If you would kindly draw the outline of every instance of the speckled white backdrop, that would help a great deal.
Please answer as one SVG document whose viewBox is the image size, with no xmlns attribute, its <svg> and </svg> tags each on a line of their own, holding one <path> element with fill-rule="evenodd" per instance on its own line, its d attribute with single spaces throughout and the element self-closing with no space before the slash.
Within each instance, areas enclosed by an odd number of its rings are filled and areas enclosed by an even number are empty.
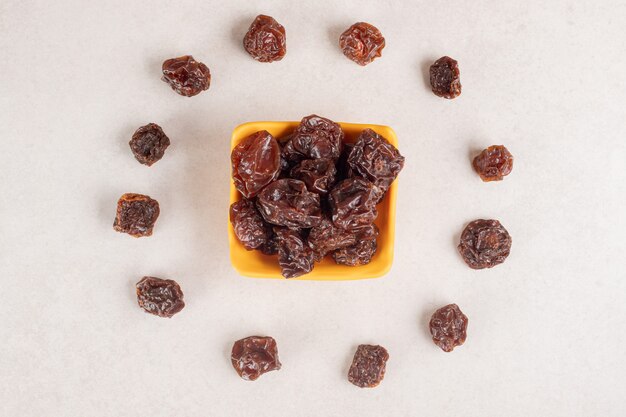
<svg viewBox="0 0 626 417">
<path fill-rule="evenodd" d="M 624 416 L 626 292 L 626 167 L 626 4 L 622 1 L 345 1 L 54 1 L 2 0 L 0 12 L 0 416 L 479 416 Z M 341 121 L 383 123 L 395 128 L 407 163 L 400 179 L 396 257 L 392 272 L 383 279 L 344 283 L 266 281 L 241 278 L 230 268 L 226 235 L 230 131 L 240 123 L 253 120 L 294 120 L 313 112 Z M 513 251 L 506 263 L 491 270 L 471 271 L 456 254 L 455 243 L 466 222 L 483 217 L 500 219 L 513 236 Z M 228 359 L 233 340 L 253 334 L 268 334 L 277 338 L 283 369 L 250 383 L 238 379 Z M 147 193 L 161 202 L 162 213 L 152 238 L 137 240 L 111 230 L 116 200 L 124 192 Z M 136 306 L 132 286 L 144 274 L 177 279 L 186 293 L 187 308 L 170 321 L 145 314 Z M 246 28 L 257 13 L 273 14 L 288 30 L 288 53 L 282 63 L 255 63 L 239 46 Z M 213 77 L 210 90 L 190 99 L 175 95 L 159 78 L 160 64 L 165 58 L 190 53 L 210 67 Z M 378 25 L 388 42 L 382 58 L 363 69 L 342 56 L 336 42 L 342 30 L 359 19 Z M 448 355 L 430 342 L 426 323 L 433 309 L 456 301 L 470 318 L 467 344 Z M 391 355 L 385 380 L 376 390 L 360 390 L 347 382 L 346 374 L 354 349 L 360 342 L 386 345 Z M 135 128 L 150 121 L 160 123 L 173 142 L 162 161 L 150 168 L 137 164 L 126 145 Z M 501 183 L 482 183 L 471 170 L 470 157 L 484 146 L 504 143 L 516 157 L 514 172 Z M 430 94 L 424 74 L 430 62 L 446 53 L 459 60 L 464 94 L 454 102 Z"/>
</svg>

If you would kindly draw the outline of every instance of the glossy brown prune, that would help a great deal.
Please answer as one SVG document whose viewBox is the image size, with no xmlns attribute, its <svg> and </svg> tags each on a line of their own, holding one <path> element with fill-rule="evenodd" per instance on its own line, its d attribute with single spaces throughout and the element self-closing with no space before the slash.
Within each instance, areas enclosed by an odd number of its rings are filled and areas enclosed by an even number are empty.
<svg viewBox="0 0 626 417">
<path fill-rule="evenodd" d="M 232 175 L 235 186 L 244 197 L 249 198 L 255 197 L 262 189 L 273 181 L 279 176 L 281 167 L 280 162 L 280 148 L 275 138 L 268 131 L 258 131 L 242 140 L 239 144 L 235 146 L 231 153 Z"/>
<path fill-rule="evenodd" d="M 357 244 L 356 235 L 354 232 L 336 227 L 331 220 L 324 218 L 318 226 L 311 229 L 308 238 L 309 247 L 313 250 L 315 260 L 319 262 L 328 254 L 338 249 L 340 249 Z"/>
<path fill-rule="evenodd" d="M 461 345 L 465 342 L 467 335 L 467 328 L 468 320 L 456 304 L 450 304 L 439 309 L 433 314 L 429 324 L 430 331 L 434 343 L 446 352 L 450 352 L 456 347 Z"/>
<path fill-rule="evenodd" d="M 291 178 L 297 179 L 303 181 L 306 185 L 308 190 L 322 195 L 327 194 L 334 184 L 337 170 L 334 161 L 331 159 L 323 158 L 325 159 L 312 159 L 304 160 L 301 162 L 291 170 Z"/>
<path fill-rule="evenodd" d="M 281 274 L 286 278 L 294 278 L 305 274 L 311 272 L 314 266 L 314 258 L 312 249 L 308 245 L 302 231 L 286 228 L 280 228 L 276 227 L 274 230 L 278 244 L 278 261 L 281 268 Z"/>
<path fill-rule="evenodd" d="M 114 230 L 119 232 L 126 233 L 134 237 L 152 236 L 154 225 L 160 213 L 159 205 L 157 201 L 145 195 L 131 193 L 127 193 L 122 195 L 118 201 L 117 206 L 116 215 L 113 226 Z"/>
<path fill-rule="evenodd" d="M 310 228 L 319 224 L 321 220 L 320 198 L 318 194 L 312 193 L 308 191 L 304 182 L 292 179 L 281 179 L 274 182 L 264 188 L 257 198 L 257 206 L 262 215 L 267 222 L 275 225 L 293 228 Z"/>
<path fill-rule="evenodd" d="M 386 139 L 370 129 L 365 129 L 359 136 L 348 158 L 348 163 L 353 172 L 363 177 L 371 182 L 378 188 L 380 193 L 384 194 L 388 189 L 399 173 L 403 168 L 405 159 L 393 145 L 389 143 Z"/>
<path fill-rule="evenodd" d="M 284 27 L 280 24 L 272 17 L 264 15 L 258 15 L 252 23 L 244 38 L 243 43 L 245 50 L 256 60 L 260 62 L 272 62 L 281 60 L 286 55 L 286 33 Z"/>
<path fill-rule="evenodd" d="M 514 158 L 507 148 L 502 145 L 494 145 L 487 148 L 474 158 L 473 162 L 473 166 L 475 170 L 479 175 L 483 181 L 487 182 L 492 181 L 500 181 L 512 171 Z"/>
<path fill-rule="evenodd" d="M 344 55 L 348 58 L 360 65 L 364 66 L 370 63 L 377 58 L 381 56 L 383 48 L 385 47 L 385 40 L 378 28 L 368 23 L 358 21 L 341 34 L 339 43 Z"/>
<path fill-rule="evenodd" d="M 329 158 L 335 160 L 339 158 L 343 147 L 344 133 L 340 125 L 329 119 L 315 115 L 311 115 L 303 118 L 298 126 L 295 130 L 291 139 L 291 145 L 289 145 L 295 153 L 301 154 L 303 159 L 310 159 Z"/>
<path fill-rule="evenodd" d="M 448 99 L 453 99 L 457 97 L 461 94 L 462 87 L 460 81 L 460 73 L 457 61 L 447 56 L 444 56 L 433 63 L 430 68 L 430 81 L 432 90 L 435 95 Z"/>
<path fill-rule="evenodd" d="M 274 232 L 272 227 L 269 227 L 270 232 L 269 237 L 266 242 L 256 249 L 261 251 L 264 255 L 274 255 L 278 254 L 278 238 Z"/>
<path fill-rule="evenodd" d="M 198 62 L 190 55 L 187 55 L 176 58 L 169 59 L 163 62 L 162 69 L 162 80 L 170 85 L 173 90 L 182 96 L 191 97 L 196 95 L 203 91 L 207 90 L 210 86 L 211 76 L 209 69 L 205 64 Z"/>
<path fill-rule="evenodd" d="M 335 186 L 329 195 L 329 200 L 333 223 L 338 227 L 344 229 L 355 229 L 372 224 L 377 216 L 376 204 L 378 200 L 379 196 L 371 182 L 359 177 L 355 177 L 344 180 Z"/>
<path fill-rule="evenodd" d="M 384 347 L 377 345 L 359 345 L 356 351 L 350 368 L 348 374 L 348 380 L 353 384 L 361 388 L 372 388 L 378 386 L 384 378 L 386 370 L 386 364 L 389 358 L 389 354 Z"/>
<path fill-rule="evenodd" d="M 245 198 L 232 204 L 230 208 L 230 220 L 237 238 L 247 250 L 260 248 L 268 243 L 272 233 L 270 227 L 264 222 L 263 218 L 252 201 Z"/>
<path fill-rule="evenodd" d="M 231 357 L 231 361 L 234 368 L 240 377 L 245 380 L 254 381 L 264 374 L 271 371 L 278 370 L 282 367 L 279 360 L 276 341 L 271 337 L 255 336 L 251 336 L 235 342 L 232 348 Z"/>
<path fill-rule="evenodd" d="M 376 239 L 379 233 L 378 228 L 373 224 L 369 226 L 366 226 L 356 231 L 355 236 L 355 243 L 351 245 L 340 248 L 333 252 L 333 258 L 337 264 L 349 266 L 361 266 L 370 263 L 377 249 L 377 241 Z"/>
<path fill-rule="evenodd" d="M 469 223 L 463 231 L 460 240 L 458 247 L 460 253 L 467 265 L 474 269 L 490 268 L 502 263 L 509 255 L 512 243 L 512 239 L 507 230 L 496 220 L 487 220 L 479 219 Z"/>
<path fill-rule="evenodd" d="M 150 123 L 137 129 L 128 143 L 135 158 L 141 164 L 149 166 L 161 160 L 168 146 L 170 146 L 170 140 L 163 131 L 160 126 L 155 123 Z"/>
<path fill-rule="evenodd" d="M 161 317 L 170 318 L 174 315 L 182 310 L 185 306 L 183 293 L 178 283 L 172 280 L 153 277 L 145 276 L 136 285 L 136 291 L 139 306 L 147 312 Z"/>
</svg>

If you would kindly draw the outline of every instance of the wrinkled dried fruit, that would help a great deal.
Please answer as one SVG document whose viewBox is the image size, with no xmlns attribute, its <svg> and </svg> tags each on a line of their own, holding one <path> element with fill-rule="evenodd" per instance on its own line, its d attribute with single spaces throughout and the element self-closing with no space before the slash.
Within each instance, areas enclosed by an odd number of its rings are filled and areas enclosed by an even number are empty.
<svg viewBox="0 0 626 417">
<path fill-rule="evenodd" d="M 236 146 L 234 148 L 231 154 L 232 172 L 233 179 L 236 187 L 245 198 L 253 198 L 266 186 L 276 179 L 280 173 L 280 147 L 274 137 L 268 131 L 259 131 L 247 137 Z"/>
<path fill-rule="evenodd" d="M 324 158 L 326 159 L 314 159 L 304 160 L 291 170 L 291 177 L 303 181 L 306 185 L 308 190 L 320 194 L 327 194 L 334 184 L 336 173 L 336 168 L 333 160 Z"/>
<path fill-rule="evenodd" d="M 312 193 L 307 190 L 305 185 L 302 181 L 290 179 L 282 179 L 276 181 L 264 188 L 262 192 L 258 195 L 257 204 L 259 210 L 266 221 L 275 225 L 293 228 L 310 228 L 319 224 L 321 220 L 320 198 L 318 194 Z"/>
<path fill-rule="evenodd" d="M 336 226 L 343 229 L 355 229 L 372 224 L 377 216 L 376 204 L 378 200 L 379 195 L 374 189 L 372 183 L 362 178 L 354 177 L 345 180 L 336 185 L 330 193 L 329 198 L 333 221 Z"/>
<path fill-rule="evenodd" d="M 274 18 L 264 15 L 259 15 L 254 20 L 244 38 L 243 43 L 245 50 L 256 60 L 262 62 L 269 62 L 278 61 L 282 59 L 286 53 L 286 33 L 284 27 L 277 22 Z"/>
<path fill-rule="evenodd" d="M 389 143 L 386 139 L 370 129 L 365 129 L 359 136 L 348 158 L 348 163 L 351 169 L 374 184 L 378 188 L 380 193 L 384 194 L 388 190 L 390 186 L 404 166 L 405 159 L 393 145 Z"/>
<path fill-rule="evenodd" d="M 184 308 L 183 293 L 178 283 L 172 280 L 153 277 L 145 276 L 136 285 L 136 291 L 139 306 L 149 313 L 162 317 L 170 318 Z"/>
<path fill-rule="evenodd" d="M 512 242 L 512 238 L 504 227 L 496 220 L 485 220 L 479 219 L 469 223 L 462 233 L 458 247 L 459 251 L 467 265 L 474 269 L 490 268 L 502 263 L 509 255 Z"/>
<path fill-rule="evenodd" d="M 353 384 L 362 388 L 372 388 L 378 386 L 384 378 L 386 367 L 386 363 L 389 358 L 389 354 L 384 347 L 377 345 L 359 345 L 353 359 L 353 361 L 348 373 L 348 380 Z"/>
<path fill-rule="evenodd" d="M 232 349 L 231 358 L 232 365 L 242 379 L 251 381 L 255 380 L 265 373 L 282 368 L 278 356 L 276 341 L 271 337 L 251 336 L 235 342 Z"/>
<path fill-rule="evenodd" d="M 456 304 L 450 304 L 437 310 L 432 316 L 429 326 L 433 341 L 439 347 L 446 352 L 451 352 L 455 347 L 463 344 L 466 340 L 468 319 L 461 311 Z"/>
<path fill-rule="evenodd" d="M 308 245 L 301 231 L 287 228 L 280 228 L 276 227 L 274 230 L 278 244 L 278 259 L 281 270 L 281 274 L 286 278 L 294 278 L 302 275 L 311 272 L 314 266 L 314 258 L 312 249 Z"/>
<path fill-rule="evenodd" d="M 436 61 L 430 68 L 430 81 L 433 93 L 438 96 L 448 99 L 452 99 L 458 97 L 461 93 L 460 73 L 457 61 L 449 57 L 445 56 Z"/>
<path fill-rule="evenodd" d="M 278 254 L 278 238 L 274 232 L 272 227 L 269 227 L 270 233 L 268 240 L 263 244 L 260 247 L 256 248 L 266 255 L 274 255 Z"/>
<path fill-rule="evenodd" d="M 504 145 L 494 145 L 487 148 L 474 158 L 473 163 L 473 167 L 480 176 L 482 180 L 486 182 L 493 181 L 499 181 L 501 180 L 512 171 L 514 158 Z"/>
<path fill-rule="evenodd" d="M 144 165 L 151 166 L 162 158 L 166 149 L 170 146 L 170 141 L 163 131 L 161 127 L 154 123 L 150 123 L 137 129 L 130 140 L 129 145 L 137 161 Z"/>
<path fill-rule="evenodd" d="M 357 244 L 356 235 L 354 232 L 336 227 L 331 220 L 324 218 L 318 226 L 311 229 L 308 238 L 309 247 L 313 250 L 315 260 L 319 262 L 330 252 Z"/>
<path fill-rule="evenodd" d="M 234 232 L 238 239 L 244 246 L 248 250 L 260 248 L 267 243 L 271 236 L 271 230 L 265 222 L 253 202 L 245 198 L 232 204 L 230 208 L 230 219 Z"/>
<path fill-rule="evenodd" d="M 385 46 L 385 40 L 380 31 L 372 25 L 364 22 L 357 22 L 340 35 L 340 46 L 345 56 L 360 65 L 364 66 L 370 63 L 375 59 L 381 56 L 382 50 Z"/>
<path fill-rule="evenodd" d="M 344 148 L 337 163 L 337 174 L 336 179 L 339 181 L 352 177 L 354 175 L 348 163 L 348 159 L 351 152 L 354 146 L 354 143 L 344 143 Z"/>
<path fill-rule="evenodd" d="M 211 79 L 209 68 L 205 64 L 195 61 L 191 55 L 187 55 L 176 58 L 165 60 L 162 66 L 163 75 L 162 80 L 170 85 L 174 91 L 183 96 L 192 97 L 209 88 Z"/>
<path fill-rule="evenodd" d="M 157 201 L 145 195 L 131 193 L 127 193 L 122 195 L 118 201 L 116 215 L 113 226 L 114 230 L 136 237 L 151 236 L 153 232 L 154 225 L 160 213 L 159 205 Z"/>
<path fill-rule="evenodd" d="M 379 233 L 378 228 L 373 224 L 357 230 L 355 234 L 356 242 L 352 245 L 337 249 L 333 254 L 333 258 L 337 264 L 349 266 L 361 266 L 370 263 L 372 258 L 376 252 L 377 248 L 377 243 L 376 239 Z"/>
<path fill-rule="evenodd" d="M 299 153 L 303 158 L 308 159 L 329 158 L 335 160 L 339 158 L 343 147 L 344 133 L 339 124 L 325 118 L 315 115 L 311 115 L 303 118 L 292 136 L 289 152 Z"/>
</svg>

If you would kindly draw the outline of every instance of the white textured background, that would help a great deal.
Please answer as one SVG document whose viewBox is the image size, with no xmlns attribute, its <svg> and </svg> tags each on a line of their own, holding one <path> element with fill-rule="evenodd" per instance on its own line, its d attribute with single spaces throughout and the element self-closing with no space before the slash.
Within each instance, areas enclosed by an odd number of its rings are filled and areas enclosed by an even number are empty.
<svg viewBox="0 0 626 417">
<path fill-rule="evenodd" d="M 0 8 L 0 416 L 355 416 L 625 416 L 626 326 L 626 76 L 626 4 L 622 1 L 374 1 L 254 2 L 246 1 L 1 1 Z M 255 120 L 295 120 L 314 112 L 339 121 L 387 124 L 396 129 L 407 163 L 400 182 L 396 260 L 392 272 L 383 279 L 342 283 L 270 281 L 239 278 L 229 265 L 226 234 L 230 132 L 239 123 Z M 513 237 L 512 254 L 504 264 L 491 270 L 472 271 L 461 260 L 454 247 L 465 222 L 481 217 L 500 219 Z M 239 380 L 228 359 L 233 340 L 253 334 L 275 336 L 284 368 L 252 383 Z M 111 230 L 117 198 L 124 192 L 146 193 L 159 200 L 162 212 L 152 238 L 134 239 Z M 133 285 L 145 274 L 177 279 L 185 292 L 187 307 L 171 321 L 144 314 L 136 305 Z M 257 13 L 271 14 L 287 28 L 289 52 L 283 62 L 257 64 L 241 49 L 241 38 Z M 210 90 L 190 99 L 177 96 L 159 78 L 163 59 L 190 53 L 210 67 L 213 77 Z M 343 29 L 360 19 L 377 25 L 388 41 L 382 58 L 363 69 L 342 56 L 336 42 Z M 467 344 L 448 355 L 430 342 L 426 323 L 433 309 L 456 301 L 470 318 Z M 391 356 L 385 380 L 376 390 L 361 390 L 348 383 L 345 376 L 355 347 L 362 342 L 387 346 Z M 173 141 L 163 160 L 149 169 L 132 158 L 127 143 L 134 129 L 149 122 L 158 122 Z M 471 169 L 470 157 L 485 146 L 504 143 L 516 157 L 514 172 L 501 183 L 482 183 Z M 425 73 L 432 60 L 447 54 L 459 60 L 464 94 L 454 102 L 438 98 L 427 89 Z"/>
</svg>

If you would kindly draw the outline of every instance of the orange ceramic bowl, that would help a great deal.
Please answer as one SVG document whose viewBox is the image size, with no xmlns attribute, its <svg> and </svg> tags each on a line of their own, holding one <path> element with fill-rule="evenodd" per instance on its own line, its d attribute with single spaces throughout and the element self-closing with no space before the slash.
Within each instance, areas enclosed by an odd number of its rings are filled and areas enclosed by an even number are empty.
<svg viewBox="0 0 626 417">
<path fill-rule="evenodd" d="M 320 280 L 329 281 L 365 279 L 381 277 L 389 272 L 393 261 L 395 229 L 395 216 L 397 189 L 397 179 L 391 186 L 382 202 L 377 206 L 378 214 L 376 222 L 380 232 L 377 242 L 378 249 L 368 265 L 353 267 L 336 264 L 329 255 L 321 263 L 316 263 L 312 272 L 291 280 Z M 259 251 L 248 251 L 237 239 L 230 221 L 228 221 L 228 231 L 231 263 L 236 271 L 243 276 L 255 278 L 279 278 L 283 280 L 278 263 L 277 256 L 268 256 Z M 245 138 L 258 131 L 266 130 L 278 138 L 286 135 L 294 130 L 300 122 L 249 122 L 235 128 L 232 135 L 231 150 Z M 394 146 L 398 147 L 397 136 L 391 128 L 386 126 L 365 124 L 339 123 L 345 133 L 345 142 L 353 143 L 361 132 L 366 128 L 370 128 L 388 140 Z M 239 200 L 241 196 L 235 187 L 231 178 L 230 195 L 230 204 Z"/>
</svg>

